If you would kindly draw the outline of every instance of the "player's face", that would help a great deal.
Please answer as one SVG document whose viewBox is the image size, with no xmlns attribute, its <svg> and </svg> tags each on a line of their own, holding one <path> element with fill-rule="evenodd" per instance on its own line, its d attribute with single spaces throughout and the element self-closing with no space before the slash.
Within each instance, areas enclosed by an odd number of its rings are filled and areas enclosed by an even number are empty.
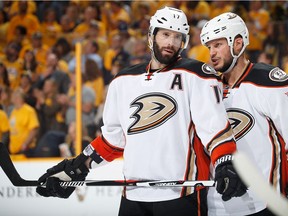
<svg viewBox="0 0 288 216">
<path fill-rule="evenodd" d="M 211 62 L 213 66 L 216 71 L 225 72 L 230 66 L 232 64 L 233 58 L 230 52 L 230 47 L 229 47 L 226 39 L 224 38 L 222 39 L 218 39 L 211 41 L 207 43 L 207 46 L 210 52 L 210 56 Z"/>
<path fill-rule="evenodd" d="M 172 61 L 177 58 L 179 51 L 180 48 L 182 44 L 182 34 L 174 31 L 162 29 L 161 30 L 160 28 L 155 37 L 153 45 L 154 53 L 154 54 L 158 61 L 163 64 L 168 64 Z"/>
</svg>

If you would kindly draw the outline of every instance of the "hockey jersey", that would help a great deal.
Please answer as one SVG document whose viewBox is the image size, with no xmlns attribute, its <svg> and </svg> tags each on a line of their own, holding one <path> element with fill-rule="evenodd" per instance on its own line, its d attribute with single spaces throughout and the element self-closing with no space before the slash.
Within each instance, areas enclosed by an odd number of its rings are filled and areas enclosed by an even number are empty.
<svg viewBox="0 0 288 216">
<path fill-rule="evenodd" d="M 219 83 L 212 68 L 205 64 L 192 59 L 179 59 L 174 63 L 159 71 L 149 73 L 149 66 L 148 62 L 125 69 L 116 76 L 110 84 L 104 108 L 103 117 L 102 137 L 96 138 L 91 144 L 107 162 L 123 155 L 123 174 L 125 179 L 130 180 L 208 180 L 210 159 L 214 162 L 220 156 L 234 152 L 236 148 L 235 142 L 222 99 L 219 92 Z M 127 199 L 139 201 L 161 201 L 175 199 L 193 193 L 194 188 L 170 187 L 126 187 L 123 192 Z"/>
<path fill-rule="evenodd" d="M 250 62 L 243 74 L 231 88 L 224 88 L 223 92 L 224 102 L 234 133 L 237 145 L 237 149 L 246 153 L 247 155 L 259 169 L 265 179 L 280 193 L 284 194 L 287 180 L 287 159 L 285 151 L 287 152 L 288 136 L 288 76 L 285 72 L 276 67 L 269 65 L 260 63 L 252 64 Z M 235 215 L 239 216 L 252 214 L 263 210 L 267 206 L 252 191 L 248 189 L 247 193 L 241 197 L 233 198 L 226 202 L 222 201 L 221 195 L 216 192 L 215 188 L 210 188 L 208 194 L 208 199 L 209 215 Z"/>
</svg>

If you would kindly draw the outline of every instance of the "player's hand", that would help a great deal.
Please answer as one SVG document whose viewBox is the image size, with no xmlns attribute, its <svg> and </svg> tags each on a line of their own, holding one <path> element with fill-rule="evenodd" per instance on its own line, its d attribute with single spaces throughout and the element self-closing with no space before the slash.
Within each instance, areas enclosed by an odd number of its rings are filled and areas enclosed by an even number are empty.
<svg viewBox="0 0 288 216">
<path fill-rule="evenodd" d="M 216 163 L 215 176 L 216 185 L 216 189 L 218 193 L 222 194 L 222 199 L 223 201 L 227 201 L 231 199 L 233 197 L 239 197 L 245 194 L 247 190 L 247 188 L 242 181 L 236 172 L 232 164 L 232 155 L 225 155 L 218 159 Z"/>
<path fill-rule="evenodd" d="M 82 154 L 73 159 L 69 160 L 65 159 L 56 165 L 46 171 L 47 172 L 38 179 L 39 186 L 36 188 L 36 192 L 42 196 L 47 197 L 51 197 L 68 198 L 74 191 L 76 187 L 64 187 L 60 186 L 60 181 L 80 181 L 84 180 L 89 172 L 89 169 L 86 167 L 85 162 L 88 157 Z"/>
</svg>

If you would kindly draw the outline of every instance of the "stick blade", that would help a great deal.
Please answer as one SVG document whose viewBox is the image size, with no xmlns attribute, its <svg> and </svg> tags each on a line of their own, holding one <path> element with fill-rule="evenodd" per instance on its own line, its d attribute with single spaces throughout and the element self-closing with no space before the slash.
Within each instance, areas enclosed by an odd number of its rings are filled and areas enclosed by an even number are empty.
<svg viewBox="0 0 288 216">
<path fill-rule="evenodd" d="M 259 171 L 247 156 L 242 152 L 238 152 L 234 154 L 233 164 L 236 170 L 243 181 L 260 199 L 267 203 L 267 207 L 274 213 L 280 216 L 287 216 L 288 208 L 288 201 L 280 194 L 275 191 L 271 185 L 266 182 L 259 172 Z"/>
<path fill-rule="evenodd" d="M 20 187 L 23 186 L 23 187 L 30 186 L 36 186 L 38 185 L 37 181 L 31 181 L 22 179 L 18 172 L 17 171 L 11 159 L 8 151 L 6 147 L 3 143 L 0 142 L 0 165 L 6 175 L 14 186 Z"/>
</svg>

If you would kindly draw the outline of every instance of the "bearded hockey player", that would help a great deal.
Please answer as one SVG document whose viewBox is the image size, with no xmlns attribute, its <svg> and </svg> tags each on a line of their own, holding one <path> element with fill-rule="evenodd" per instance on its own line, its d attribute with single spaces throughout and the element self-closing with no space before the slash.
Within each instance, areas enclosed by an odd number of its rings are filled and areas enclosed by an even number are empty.
<svg viewBox="0 0 288 216">
<path fill-rule="evenodd" d="M 117 75 L 110 84 L 103 114 L 102 136 L 97 137 L 80 155 L 71 160 L 65 160 L 50 169 L 39 179 L 39 183 L 46 183 L 46 187 L 42 186 L 37 188 L 37 192 L 43 196 L 53 196 L 67 198 L 72 194 L 74 188 L 62 188 L 59 184 L 59 180 L 84 180 L 90 169 L 92 169 L 123 156 L 123 175 L 126 180 L 208 180 L 210 161 L 215 167 L 217 175 L 217 189 L 227 200 L 234 196 L 241 196 L 246 192 L 246 188 L 235 172 L 231 163 L 231 155 L 236 149 L 235 141 L 225 108 L 220 95 L 217 78 L 213 69 L 204 63 L 194 60 L 182 59 L 180 54 L 187 46 L 189 39 L 189 26 L 185 14 L 180 10 L 174 8 L 166 7 L 157 11 L 151 19 L 148 39 L 148 43 L 151 50 L 151 61 L 126 68 Z M 193 188 L 181 187 L 129 187 L 124 188 L 119 212 L 120 216 L 137 215 L 180 216 L 191 215 L 207 215 L 207 189 L 202 187 Z"/>
<path fill-rule="evenodd" d="M 215 70 L 222 72 L 223 90 L 224 101 L 234 133 L 237 145 L 237 149 L 246 153 L 255 164 L 266 180 L 269 183 L 280 193 L 284 195 L 287 185 L 287 155 L 286 157 L 288 138 L 288 75 L 278 67 L 261 63 L 253 63 L 248 60 L 244 53 L 246 47 L 249 43 L 249 34 L 245 23 L 239 16 L 233 13 L 224 13 L 208 21 L 203 28 L 201 34 L 201 43 L 209 48 L 211 61 Z M 266 208 L 266 204 L 250 190 L 242 197 L 235 197 L 228 201 L 224 202 L 214 188 L 210 188 L 208 197 L 209 215 L 233 215 L 237 216 L 250 215 L 261 215 L 265 216 L 274 215 Z"/>
</svg>

